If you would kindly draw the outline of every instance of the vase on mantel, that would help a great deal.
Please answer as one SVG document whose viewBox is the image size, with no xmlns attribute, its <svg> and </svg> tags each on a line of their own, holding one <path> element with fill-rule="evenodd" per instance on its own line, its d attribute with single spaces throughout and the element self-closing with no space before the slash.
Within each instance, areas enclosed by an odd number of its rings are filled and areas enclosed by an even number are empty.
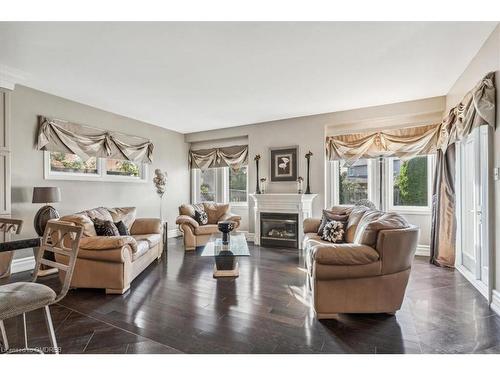
<svg viewBox="0 0 500 375">
<path fill-rule="evenodd" d="M 255 194 L 261 194 L 259 183 L 259 161 L 261 157 L 260 154 L 257 154 L 254 159 L 256 163 L 256 190 Z"/>
<path fill-rule="evenodd" d="M 310 159 L 313 154 L 310 150 L 305 156 L 305 157 L 307 161 L 307 184 L 305 194 L 311 194 L 310 183 Z"/>
</svg>

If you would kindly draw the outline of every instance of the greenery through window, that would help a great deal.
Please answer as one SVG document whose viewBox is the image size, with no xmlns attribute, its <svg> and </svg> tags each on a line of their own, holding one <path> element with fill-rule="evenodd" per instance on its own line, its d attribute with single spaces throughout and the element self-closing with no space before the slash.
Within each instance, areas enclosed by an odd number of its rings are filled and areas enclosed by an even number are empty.
<svg viewBox="0 0 500 375">
<path fill-rule="evenodd" d="M 393 188 L 393 206 L 428 206 L 428 169 L 427 156 L 420 156 L 404 161 L 397 159 L 393 159 L 393 179 L 394 183 Z"/>
<path fill-rule="evenodd" d="M 94 174 L 98 174 L 97 161 L 96 157 L 92 157 L 85 161 L 78 156 L 73 154 L 69 154 L 58 152 L 50 152 L 50 168 L 52 172 L 73 173 Z"/>
<path fill-rule="evenodd" d="M 229 202 L 247 202 L 247 167 L 242 167 L 238 172 L 234 172 L 230 167 L 229 169 Z"/>
<path fill-rule="evenodd" d="M 197 198 L 197 202 L 210 201 L 216 201 L 216 175 L 217 169 L 213 168 L 203 171 L 200 170 L 199 187 L 199 195 Z"/>
<path fill-rule="evenodd" d="M 351 166 L 341 165 L 339 169 L 339 203 L 343 205 L 350 205 L 356 203 L 359 199 L 368 199 L 368 165 L 367 160 L 360 160 Z"/>
<path fill-rule="evenodd" d="M 106 159 L 106 173 L 109 175 L 123 176 L 140 177 L 140 168 L 139 164 L 129 161 L 124 160 Z"/>
</svg>

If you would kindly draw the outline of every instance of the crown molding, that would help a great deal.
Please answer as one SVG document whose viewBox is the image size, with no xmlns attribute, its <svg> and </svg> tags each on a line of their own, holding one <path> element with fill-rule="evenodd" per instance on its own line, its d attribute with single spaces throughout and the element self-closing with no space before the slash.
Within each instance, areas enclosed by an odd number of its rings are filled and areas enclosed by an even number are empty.
<svg viewBox="0 0 500 375">
<path fill-rule="evenodd" d="M 20 71 L 0 64 L 0 88 L 10 90 L 14 90 L 16 84 L 24 80 L 25 75 Z"/>
</svg>

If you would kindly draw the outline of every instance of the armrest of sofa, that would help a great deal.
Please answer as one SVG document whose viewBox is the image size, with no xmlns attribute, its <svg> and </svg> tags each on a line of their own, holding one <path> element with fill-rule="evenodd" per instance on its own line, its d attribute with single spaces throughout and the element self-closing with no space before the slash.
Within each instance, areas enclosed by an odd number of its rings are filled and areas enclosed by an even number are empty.
<svg viewBox="0 0 500 375">
<path fill-rule="evenodd" d="M 233 221 L 238 222 L 242 220 L 241 216 L 230 213 L 227 213 L 220 217 L 219 221 Z"/>
<path fill-rule="evenodd" d="M 132 254 L 133 252 L 129 244 L 118 248 L 111 249 L 93 250 L 80 249 L 78 255 L 78 259 L 84 259 L 102 261 L 114 263 L 123 263 L 132 261 Z"/>
<path fill-rule="evenodd" d="M 161 225 L 161 220 L 154 218 L 137 218 L 134 222 L 130 230 L 131 235 L 152 234 L 161 234 L 162 230 Z"/>
<path fill-rule="evenodd" d="M 314 218 L 306 218 L 303 222 L 303 232 L 306 233 L 317 233 L 320 226 L 321 220 L 322 219 Z"/>
<path fill-rule="evenodd" d="M 387 274 L 396 273 L 410 268 L 417 247 L 419 235 L 419 228 L 414 226 L 402 229 L 379 230 L 376 249 L 380 255 L 382 262 L 382 274 Z"/>
<path fill-rule="evenodd" d="M 186 215 L 179 215 L 176 220 L 176 224 L 180 225 L 187 224 L 194 228 L 199 227 L 199 223 L 191 217 Z"/>
<path fill-rule="evenodd" d="M 124 246 L 129 245 L 131 249 L 135 251 L 137 248 L 137 244 L 136 240 L 132 237 L 128 236 L 92 236 L 90 237 L 85 237 L 81 238 L 79 246 L 80 250 L 86 250 L 99 251 L 104 250 L 115 249 L 120 248 Z"/>
</svg>

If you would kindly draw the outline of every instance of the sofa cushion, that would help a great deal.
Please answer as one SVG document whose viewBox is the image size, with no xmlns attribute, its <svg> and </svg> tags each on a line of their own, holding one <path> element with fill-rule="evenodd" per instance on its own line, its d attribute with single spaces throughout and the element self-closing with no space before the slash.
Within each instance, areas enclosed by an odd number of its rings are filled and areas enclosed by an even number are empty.
<svg viewBox="0 0 500 375">
<path fill-rule="evenodd" d="M 196 209 L 195 212 L 195 219 L 200 225 L 204 225 L 208 224 L 208 216 L 206 212 L 201 210 Z"/>
<path fill-rule="evenodd" d="M 195 211 L 198 210 L 204 210 L 204 205 L 202 204 L 184 204 L 179 207 L 179 215 L 183 215 L 195 218 Z"/>
<path fill-rule="evenodd" d="M 366 206 L 354 206 L 351 210 L 349 214 L 349 218 L 347 224 L 346 232 L 345 237 L 346 242 L 352 243 L 354 242 L 355 234 L 357 227 L 365 212 L 369 210 Z"/>
<path fill-rule="evenodd" d="M 161 239 L 161 235 L 159 234 L 143 234 L 141 235 L 134 235 L 132 236 L 137 242 L 142 241 L 147 241 L 149 245 L 150 249 L 159 243 L 160 243 Z"/>
<path fill-rule="evenodd" d="M 137 242 L 133 237 L 129 236 L 112 236 L 108 237 L 91 236 L 81 239 L 79 247 L 80 249 L 91 250 L 104 250 L 117 249 L 127 245 L 134 251 L 138 250 L 137 249 Z"/>
<path fill-rule="evenodd" d="M 207 235 L 211 234 L 218 233 L 218 228 L 217 224 L 206 224 L 208 225 L 204 225 L 196 227 L 194 231 L 196 235 Z"/>
<path fill-rule="evenodd" d="M 115 223 L 121 221 L 126 225 L 129 230 L 132 226 L 136 218 L 137 212 L 137 211 L 136 207 L 122 207 L 120 208 L 112 208 L 108 209 L 109 213 L 111 214 L 112 218 Z"/>
<path fill-rule="evenodd" d="M 137 241 L 137 249 L 136 251 L 132 253 L 132 261 L 134 261 L 146 254 L 150 249 L 150 247 L 148 241 L 144 240 L 142 241 Z"/>
<path fill-rule="evenodd" d="M 107 208 L 101 207 L 97 207 L 99 208 L 96 208 L 80 212 L 80 213 L 77 214 L 82 214 L 86 215 L 92 219 L 97 218 L 106 221 L 113 221 L 113 219 L 110 213 Z"/>
<path fill-rule="evenodd" d="M 339 211 L 337 210 L 329 210 L 323 209 L 321 221 L 320 225 L 317 232 L 320 237 L 323 233 L 323 230 L 325 226 L 328 222 L 333 220 L 335 221 L 346 222 L 346 224 L 349 217 L 349 216 L 346 211 L 339 213 Z"/>
<path fill-rule="evenodd" d="M 317 263 L 333 265 L 358 265 L 372 263 L 379 260 L 379 255 L 376 250 L 366 245 L 346 243 L 338 244 L 334 244 L 330 243 L 329 245 L 319 245 L 311 249 L 310 255 Z"/>
<path fill-rule="evenodd" d="M 205 202 L 204 204 L 203 202 L 204 210 L 208 216 L 208 224 L 217 224 L 221 217 L 226 214 L 229 210 L 229 204 L 219 204 L 211 202 Z"/>
<path fill-rule="evenodd" d="M 382 261 L 377 261 L 372 263 L 357 265 L 328 265 L 316 263 L 315 272 L 315 276 L 317 280 L 333 280 L 348 279 L 370 277 L 381 275 Z M 312 275 L 312 269 L 307 271 Z"/>
<path fill-rule="evenodd" d="M 71 222 L 83 228 L 83 236 L 86 237 L 97 236 L 94 225 L 93 221 L 86 215 L 84 214 L 73 214 L 71 215 L 67 215 L 60 218 L 61 221 Z"/>
<path fill-rule="evenodd" d="M 114 223 L 116 227 L 118 230 L 119 234 L 125 236 L 129 236 L 130 234 L 129 228 L 127 226 L 123 221 L 119 221 Z"/>
<path fill-rule="evenodd" d="M 380 230 L 399 229 L 404 229 L 409 227 L 410 225 L 406 219 L 398 213 L 390 212 L 385 213 L 378 211 L 374 212 L 367 212 L 358 225 L 354 242 L 374 247 L 377 243 L 378 234 Z"/>
</svg>

